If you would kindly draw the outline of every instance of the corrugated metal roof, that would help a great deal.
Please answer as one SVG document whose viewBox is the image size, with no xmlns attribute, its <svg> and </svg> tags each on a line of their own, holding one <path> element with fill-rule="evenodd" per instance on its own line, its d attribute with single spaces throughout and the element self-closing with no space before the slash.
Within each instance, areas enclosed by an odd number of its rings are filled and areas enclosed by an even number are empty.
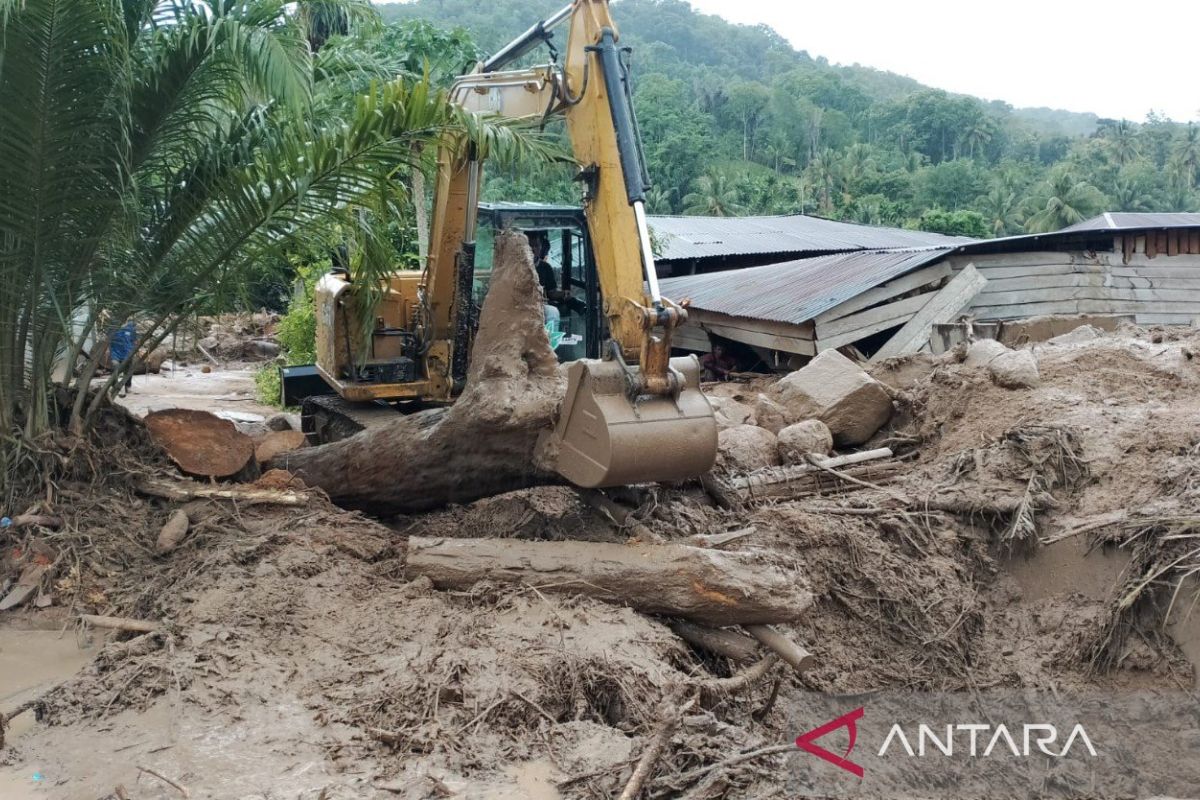
<svg viewBox="0 0 1200 800">
<path fill-rule="evenodd" d="M 659 247 L 659 260 L 665 261 L 750 254 L 832 252 L 857 250 L 913 248 L 933 246 L 949 246 L 975 241 L 970 238 L 836 221 L 798 214 L 782 216 L 742 217 L 650 216 L 649 221 Z"/>
<path fill-rule="evenodd" d="M 668 278 L 660 281 L 663 294 L 677 302 L 687 298 L 696 309 L 746 318 L 801 324 L 870 289 L 947 255 L 951 248 L 943 247 L 905 250 L 849 252 L 743 269 Z"/>
<path fill-rule="evenodd" d="M 1060 233 L 1155 228 L 1200 227 L 1200 213 L 1155 213 L 1109 212 L 1061 229 Z"/>
</svg>

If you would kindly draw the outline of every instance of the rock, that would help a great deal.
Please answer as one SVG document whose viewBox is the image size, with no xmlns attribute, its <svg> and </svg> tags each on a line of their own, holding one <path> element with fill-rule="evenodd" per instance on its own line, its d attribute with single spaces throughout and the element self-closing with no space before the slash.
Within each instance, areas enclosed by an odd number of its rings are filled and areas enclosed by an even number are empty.
<svg viewBox="0 0 1200 800">
<path fill-rule="evenodd" d="M 1047 344 L 1054 345 L 1066 345 L 1082 343 L 1099 338 L 1104 333 L 1098 328 L 1090 324 L 1086 324 L 1078 327 L 1067 333 L 1052 338 L 1047 341 Z"/>
<path fill-rule="evenodd" d="M 299 414 L 279 413 L 268 418 L 265 423 L 268 430 L 273 431 L 279 431 L 300 430 L 301 425 Z"/>
<path fill-rule="evenodd" d="M 1011 352 L 1009 348 L 997 340 L 991 339 L 981 339 L 974 342 L 969 346 L 964 363 L 965 366 L 979 368 L 987 366 L 996 357 L 1004 353 Z"/>
<path fill-rule="evenodd" d="M 1002 387 L 1011 389 L 1026 388 L 1034 388 L 1040 384 L 1040 375 L 1036 360 L 1031 352 L 1027 350 L 1019 350 L 1000 354 L 990 361 L 988 366 L 993 382 Z"/>
<path fill-rule="evenodd" d="M 893 409 L 889 393 L 881 383 L 872 378 L 856 364 L 835 350 L 826 350 L 801 369 L 787 375 L 773 387 L 790 423 L 816 418 L 825 423 L 832 433 L 835 443 L 841 446 L 852 446 L 864 443 L 889 420 Z"/>
<path fill-rule="evenodd" d="M 267 340 L 254 340 L 248 343 L 247 349 L 252 356 L 264 359 L 272 359 L 276 357 L 280 354 L 280 347 L 277 343 Z"/>
<path fill-rule="evenodd" d="M 714 382 L 712 383 L 707 383 L 702 387 L 705 394 L 711 398 L 716 397 L 723 397 L 736 399 L 740 401 L 745 393 L 745 385 L 734 382 Z"/>
<path fill-rule="evenodd" d="M 828 455 L 833 446 L 833 437 L 829 428 L 825 423 L 814 419 L 792 424 L 782 429 L 777 436 L 777 449 L 784 464 L 797 464 L 804 463 L 808 454 Z"/>
<path fill-rule="evenodd" d="M 775 435 L 765 429 L 751 425 L 741 425 L 721 430 L 718 435 L 718 463 L 724 470 L 746 472 L 769 466 L 776 466 L 780 463 Z"/>
<path fill-rule="evenodd" d="M 169 552 L 177 546 L 187 534 L 189 527 L 189 516 L 185 510 L 176 510 L 164 525 L 160 532 L 156 542 L 156 552 L 161 555 Z"/>
<path fill-rule="evenodd" d="M 300 431 L 287 430 L 285 431 L 276 431 L 269 433 L 259 441 L 255 450 L 255 457 L 260 464 L 264 464 L 279 455 L 306 446 L 307 442 L 306 434 Z"/>
<path fill-rule="evenodd" d="M 728 397 L 717 396 L 708 398 L 714 410 L 718 427 L 720 429 L 737 426 L 754 424 L 754 411 L 750 406 Z"/>
<path fill-rule="evenodd" d="M 759 394 L 754 405 L 754 417 L 757 425 L 777 435 L 783 428 L 787 426 L 786 409 L 780 404 L 764 394 Z"/>
</svg>

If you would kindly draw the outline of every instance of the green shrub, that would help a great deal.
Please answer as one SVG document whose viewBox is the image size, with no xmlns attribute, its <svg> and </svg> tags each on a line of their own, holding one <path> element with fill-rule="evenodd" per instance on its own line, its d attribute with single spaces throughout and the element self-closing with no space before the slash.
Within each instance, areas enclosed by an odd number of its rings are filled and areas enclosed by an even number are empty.
<svg viewBox="0 0 1200 800">
<path fill-rule="evenodd" d="M 281 350 L 281 356 L 260 368 L 255 376 L 256 391 L 260 402 L 274 406 L 280 406 L 282 385 L 279 367 L 302 364 L 309 364 L 315 361 L 315 342 L 316 324 L 314 292 L 316 282 L 328 267 L 327 262 L 297 266 L 297 289 L 286 313 L 280 318 L 276 334 Z"/>
</svg>

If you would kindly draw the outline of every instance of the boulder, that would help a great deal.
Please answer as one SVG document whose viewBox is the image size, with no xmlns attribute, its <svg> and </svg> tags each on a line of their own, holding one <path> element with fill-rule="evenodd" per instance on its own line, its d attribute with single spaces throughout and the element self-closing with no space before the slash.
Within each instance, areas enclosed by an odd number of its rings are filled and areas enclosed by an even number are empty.
<svg viewBox="0 0 1200 800">
<path fill-rule="evenodd" d="M 725 470 L 747 472 L 764 467 L 780 465 L 780 460 L 775 435 L 765 429 L 751 425 L 741 425 L 721 430 L 718 435 L 718 465 Z"/>
<path fill-rule="evenodd" d="M 253 340 L 248 344 L 247 349 L 250 354 L 254 357 L 264 359 L 271 359 L 277 357 L 280 353 L 280 345 L 273 341 L 267 340 Z"/>
<path fill-rule="evenodd" d="M 871 377 L 856 364 L 835 350 L 826 350 L 802 368 L 784 377 L 774 387 L 780 403 L 785 408 L 787 421 L 793 423 L 809 419 L 817 419 L 827 424 L 838 446 L 856 446 L 864 443 L 889 420 L 893 409 L 890 395 L 882 384 Z"/>
<path fill-rule="evenodd" d="M 782 429 L 777 436 L 777 449 L 783 464 L 797 464 L 804 463 L 808 454 L 828 455 L 833 446 L 833 436 L 828 426 L 822 422 L 814 419 L 792 424 Z"/>
<path fill-rule="evenodd" d="M 710 396 L 709 401 L 714 410 L 718 428 L 722 429 L 737 426 L 754 424 L 754 410 L 749 406 L 730 397 L 722 396 Z"/>
<path fill-rule="evenodd" d="M 1011 389 L 1028 388 L 1033 388 L 1039 385 L 1040 377 L 1037 362 L 1032 353 L 1027 350 L 1019 350 L 1000 354 L 990 361 L 988 369 L 994 383 L 1002 387 Z"/>
<path fill-rule="evenodd" d="M 968 346 L 964 365 L 968 367 L 981 368 L 986 366 L 999 355 L 1010 352 L 1009 348 L 997 340 L 991 339 L 979 339 Z"/>
<path fill-rule="evenodd" d="M 1098 338 L 1104 333 L 1098 328 L 1090 324 L 1086 324 L 1078 327 L 1067 333 L 1056 336 L 1048 340 L 1046 344 L 1055 345 L 1066 345 L 1077 344 L 1093 340 Z"/>
<path fill-rule="evenodd" d="M 787 425 L 786 410 L 782 405 L 764 394 L 759 394 L 755 400 L 754 409 L 755 424 L 777 435 Z"/>
<path fill-rule="evenodd" d="M 266 426 L 269 431 L 278 431 L 301 430 L 301 417 L 297 414 L 281 412 L 273 415 L 266 420 Z"/>
</svg>

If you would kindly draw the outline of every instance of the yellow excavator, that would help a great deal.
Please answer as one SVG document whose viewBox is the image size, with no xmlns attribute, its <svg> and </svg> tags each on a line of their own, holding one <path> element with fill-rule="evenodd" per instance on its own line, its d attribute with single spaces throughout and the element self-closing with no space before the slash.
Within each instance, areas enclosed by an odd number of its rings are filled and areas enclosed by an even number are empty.
<svg viewBox="0 0 1200 800">
<path fill-rule="evenodd" d="M 304 403 L 305 428 L 320 440 L 331 429 L 330 415 L 359 413 L 367 407 L 452 403 L 463 387 L 479 305 L 486 292 L 494 231 L 507 226 L 525 231 L 536 248 L 543 287 L 550 281 L 547 316 L 557 316 L 556 351 L 567 365 L 568 389 L 553 437 L 559 472 L 572 483 L 589 488 L 689 478 L 710 470 L 716 455 L 717 433 L 713 410 L 699 388 L 700 367 L 695 355 L 671 358 L 672 332 L 686 320 L 686 310 L 660 295 L 644 202 L 648 182 L 631 96 L 629 74 L 607 0 L 577 0 L 529 30 L 452 85 L 451 101 L 474 113 L 533 119 L 563 115 L 583 187 L 583 214 L 566 207 L 479 203 L 483 164 L 475 152 L 447 145 L 440 148 L 426 268 L 396 272 L 384 282 L 371 327 L 356 319 L 355 286 L 344 270 L 334 270 L 317 283 L 317 373 L 333 394 L 312 394 Z M 551 39 L 560 24 L 570 28 L 564 62 L 511 70 L 502 69 Z"/>
</svg>

